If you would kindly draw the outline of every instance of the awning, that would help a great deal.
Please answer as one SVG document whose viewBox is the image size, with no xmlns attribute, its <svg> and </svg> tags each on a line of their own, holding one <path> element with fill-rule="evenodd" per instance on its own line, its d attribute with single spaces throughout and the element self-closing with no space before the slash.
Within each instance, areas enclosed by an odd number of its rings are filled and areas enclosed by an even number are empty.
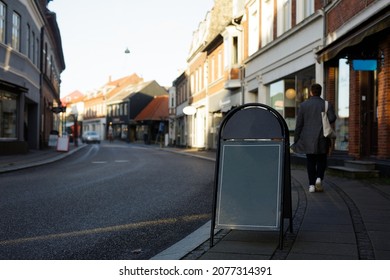
<svg viewBox="0 0 390 280">
<path fill-rule="evenodd" d="M 11 92 L 16 93 L 28 92 L 28 89 L 24 87 L 14 84 L 11 83 L 3 80 L 0 80 L 0 88 L 4 88 L 3 89 Z"/>
<path fill-rule="evenodd" d="M 352 30 L 334 42 L 324 47 L 324 48 L 317 52 L 317 61 L 322 62 L 328 61 L 334 58 L 342 51 L 349 47 L 355 46 L 360 43 L 369 36 L 373 35 L 386 29 L 389 29 L 390 25 L 390 13 L 388 10 L 386 13 L 360 25 L 360 26 Z"/>
</svg>

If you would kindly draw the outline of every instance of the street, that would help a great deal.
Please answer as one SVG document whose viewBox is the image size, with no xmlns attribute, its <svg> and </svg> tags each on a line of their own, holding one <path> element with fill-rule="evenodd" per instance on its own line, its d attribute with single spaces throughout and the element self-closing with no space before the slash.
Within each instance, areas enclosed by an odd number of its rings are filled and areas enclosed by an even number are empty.
<svg viewBox="0 0 390 280">
<path fill-rule="evenodd" d="M 115 142 L 90 145 L 63 160 L 47 165 L 0 175 L 0 259 L 41 259 L 45 260 L 56 259 L 96 260 L 101 259 L 148 259 L 174 244 L 207 222 L 211 217 L 214 166 L 213 162 L 173 153 L 151 147 Z"/>
</svg>

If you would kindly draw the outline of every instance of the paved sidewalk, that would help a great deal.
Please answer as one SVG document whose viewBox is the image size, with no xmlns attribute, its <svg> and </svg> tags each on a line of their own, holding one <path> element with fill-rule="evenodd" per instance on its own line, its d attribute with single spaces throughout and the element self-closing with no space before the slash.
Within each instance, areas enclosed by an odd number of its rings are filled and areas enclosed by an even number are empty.
<svg viewBox="0 0 390 280">
<path fill-rule="evenodd" d="M 250 231 L 234 230 L 215 230 L 214 241 L 214 246 L 210 248 L 210 230 L 211 222 L 206 224 L 196 232 L 172 247 L 154 257 L 153 259 L 212 260 L 270 260 L 274 259 L 285 260 L 356 260 L 360 259 L 371 260 L 390 260 L 390 185 L 384 180 L 373 179 L 361 180 L 353 180 L 345 178 L 327 175 L 323 183 L 325 191 L 321 193 L 308 193 L 306 170 L 300 166 L 292 166 L 292 172 L 293 233 L 288 228 L 288 223 L 286 219 L 283 250 L 279 250 L 279 232 Z M 206 151 L 171 149 L 170 151 L 215 161 L 215 153 Z M 183 250 L 187 250 L 187 254 L 181 256 Z M 202 238 L 203 242 L 197 246 Z"/>
<path fill-rule="evenodd" d="M 85 147 L 86 145 L 80 143 L 76 148 L 73 143 L 70 143 L 68 152 L 61 151 L 57 151 L 55 147 L 48 148 L 40 150 L 30 150 L 27 154 L 11 155 L 0 155 L 0 174 L 3 173 L 10 172 L 23 169 L 41 165 L 51 163 L 64 158 L 72 154 Z"/>
<path fill-rule="evenodd" d="M 383 180 L 372 179 L 368 180 L 354 180 L 332 176 L 327 176 L 324 181 L 325 193 L 308 193 L 306 171 L 301 166 L 293 166 L 292 171 L 293 233 L 289 231 L 286 224 L 286 230 L 283 250 L 279 250 L 279 232 L 244 231 L 240 230 L 216 230 L 214 237 L 214 246 L 210 249 L 210 222 L 205 225 L 178 243 L 157 255 L 152 259 L 159 260 L 256 260 L 286 259 L 291 260 L 348 260 L 367 259 L 390 260 L 390 185 Z M 25 155 L 9 156 L 0 156 L 0 173 L 9 172 L 20 169 L 54 162 L 74 153 L 87 145 L 82 145 L 75 147 L 71 143 L 69 152 L 57 152 L 55 148 L 37 151 L 32 151 Z M 144 146 L 168 152 L 173 152 L 201 158 L 205 160 L 215 161 L 215 153 L 211 151 L 200 151 L 192 149 L 160 148 L 156 146 Z"/>
</svg>

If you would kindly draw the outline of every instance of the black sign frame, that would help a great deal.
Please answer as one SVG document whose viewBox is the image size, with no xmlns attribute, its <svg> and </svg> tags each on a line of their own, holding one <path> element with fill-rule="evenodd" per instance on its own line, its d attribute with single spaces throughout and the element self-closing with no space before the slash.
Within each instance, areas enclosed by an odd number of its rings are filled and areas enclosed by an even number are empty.
<svg viewBox="0 0 390 280">
<path fill-rule="evenodd" d="M 214 246 L 214 232 L 216 228 L 251 230 L 279 231 L 279 248 L 283 249 L 284 229 L 284 219 L 289 219 L 289 226 L 292 233 L 291 173 L 290 158 L 289 129 L 283 117 L 273 108 L 260 103 L 249 103 L 236 108 L 227 114 L 221 123 L 218 139 L 217 155 L 215 169 L 213 203 L 210 237 L 210 245 Z M 266 177 L 269 182 L 262 182 Z M 264 176 L 259 178 L 255 176 Z"/>
</svg>

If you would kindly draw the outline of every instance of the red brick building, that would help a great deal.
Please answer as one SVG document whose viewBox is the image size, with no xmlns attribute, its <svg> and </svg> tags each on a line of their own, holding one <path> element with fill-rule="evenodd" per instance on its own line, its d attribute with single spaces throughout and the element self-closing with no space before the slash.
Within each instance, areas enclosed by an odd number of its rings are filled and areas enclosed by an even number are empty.
<svg viewBox="0 0 390 280">
<path fill-rule="evenodd" d="M 390 74 L 389 64 L 390 20 L 389 1 L 374 1 L 344 0 L 334 2 L 325 7 L 325 46 L 318 53 L 318 60 L 324 63 L 324 74 L 325 95 L 335 106 L 339 117 L 336 126 L 338 137 L 336 144 L 336 151 L 343 152 L 356 159 L 390 159 L 390 144 L 388 140 L 390 136 Z M 359 67 L 356 62 L 362 62 L 367 66 Z M 366 63 L 373 63 L 373 66 Z"/>
</svg>

